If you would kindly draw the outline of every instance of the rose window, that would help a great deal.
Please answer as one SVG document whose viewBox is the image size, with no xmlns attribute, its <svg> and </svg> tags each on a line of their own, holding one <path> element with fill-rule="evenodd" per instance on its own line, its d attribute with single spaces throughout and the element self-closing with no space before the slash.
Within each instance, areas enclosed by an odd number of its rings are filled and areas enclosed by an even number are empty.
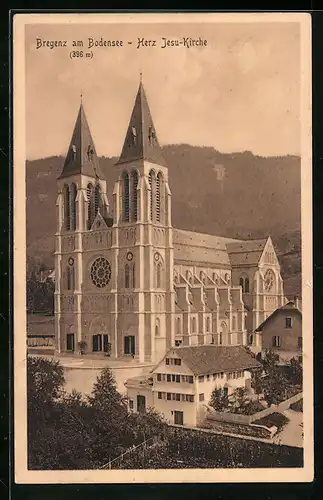
<svg viewBox="0 0 323 500">
<path fill-rule="evenodd" d="M 111 266 L 108 260 L 102 257 L 98 257 L 93 263 L 91 267 L 91 278 L 94 285 L 99 288 L 103 288 L 107 286 L 111 278 Z"/>
</svg>

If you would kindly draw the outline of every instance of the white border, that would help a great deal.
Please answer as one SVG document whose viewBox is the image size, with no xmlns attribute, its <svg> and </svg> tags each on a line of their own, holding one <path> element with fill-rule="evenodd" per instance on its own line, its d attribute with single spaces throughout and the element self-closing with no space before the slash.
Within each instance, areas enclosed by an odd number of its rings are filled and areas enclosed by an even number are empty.
<svg viewBox="0 0 323 500">
<path fill-rule="evenodd" d="M 226 482 L 230 483 L 277 482 L 312 482 L 314 475 L 313 442 L 313 318 L 312 259 L 312 198 L 311 109 L 312 105 L 311 92 L 311 15 L 304 13 L 273 13 L 227 14 L 221 13 L 199 14 L 195 13 L 187 14 L 141 14 L 15 14 L 13 21 L 13 90 L 14 146 L 13 150 L 14 212 L 14 399 L 15 481 L 20 484 L 89 483 L 209 483 Z M 55 24 L 78 23 L 82 24 L 129 23 L 188 23 L 228 23 L 295 22 L 301 25 L 301 151 L 302 256 L 303 328 L 304 342 L 304 469 L 188 469 L 154 470 L 28 471 L 27 466 L 26 384 L 26 343 L 25 339 L 26 325 L 26 245 L 25 128 L 25 24 Z"/>
</svg>

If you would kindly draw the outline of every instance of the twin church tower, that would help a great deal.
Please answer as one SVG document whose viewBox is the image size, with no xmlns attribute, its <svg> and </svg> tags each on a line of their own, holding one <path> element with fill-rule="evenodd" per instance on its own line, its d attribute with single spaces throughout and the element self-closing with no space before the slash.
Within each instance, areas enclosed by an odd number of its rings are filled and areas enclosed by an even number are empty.
<svg viewBox="0 0 323 500">
<path fill-rule="evenodd" d="M 82 102 L 78 114 L 62 173 L 58 179 L 57 213 L 57 226 L 55 252 L 55 327 L 57 352 L 78 352 L 81 346 L 91 353 L 106 354 L 115 359 L 134 358 L 142 363 L 159 361 L 170 346 L 211 343 L 222 345 L 253 344 L 252 332 L 274 309 L 284 304 L 283 286 L 278 262 L 270 238 L 245 242 L 173 229 L 171 221 L 171 193 L 168 180 L 168 170 L 158 140 L 142 81 L 140 83 L 120 157 L 115 167 L 118 171 L 118 179 L 114 186 L 112 204 L 108 201 L 106 181 L 102 173 Z M 254 255 L 257 250 L 258 260 L 239 258 L 244 255 Z"/>
<path fill-rule="evenodd" d="M 55 308 L 57 345 L 59 352 L 77 350 L 78 342 L 86 342 L 88 351 L 109 353 L 111 357 L 135 356 L 141 362 L 153 360 L 154 355 L 163 355 L 167 347 L 174 344 L 173 312 L 175 304 L 172 284 L 173 272 L 173 252 L 171 218 L 171 195 L 168 183 L 168 172 L 159 143 L 142 83 L 140 83 L 120 158 L 116 166 L 119 174 L 113 190 L 113 208 L 109 203 L 107 196 L 107 185 L 101 171 L 94 143 L 82 103 L 78 115 L 63 170 L 58 180 L 56 252 L 55 272 L 56 276 Z"/>
</svg>

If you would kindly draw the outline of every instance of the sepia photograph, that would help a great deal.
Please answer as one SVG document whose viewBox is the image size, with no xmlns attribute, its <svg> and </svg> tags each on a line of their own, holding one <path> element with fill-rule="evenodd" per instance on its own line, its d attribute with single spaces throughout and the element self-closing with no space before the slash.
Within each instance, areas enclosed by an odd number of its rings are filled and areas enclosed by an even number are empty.
<svg viewBox="0 0 323 500">
<path fill-rule="evenodd" d="M 14 398 L 15 482 L 20 483 L 89 483 L 313 481 L 313 364 L 312 287 L 311 26 L 308 14 L 105 14 L 16 14 L 13 21 L 14 219 Z"/>
</svg>

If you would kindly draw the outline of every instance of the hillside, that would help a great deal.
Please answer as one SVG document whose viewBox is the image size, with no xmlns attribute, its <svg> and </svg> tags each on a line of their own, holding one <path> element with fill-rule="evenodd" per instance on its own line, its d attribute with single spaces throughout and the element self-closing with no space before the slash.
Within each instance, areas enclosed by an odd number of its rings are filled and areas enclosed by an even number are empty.
<svg viewBox="0 0 323 500">
<path fill-rule="evenodd" d="M 255 156 L 250 152 L 223 154 L 212 148 L 193 147 L 188 145 L 171 145 L 163 148 L 169 169 L 169 181 L 172 194 L 172 222 L 175 227 L 225 236 L 240 238 L 257 238 L 271 235 L 280 255 L 289 254 L 281 258 L 284 275 L 293 282 L 291 293 L 299 293 L 300 249 L 300 158 L 295 156 L 275 157 L 266 158 Z M 27 162 L 27 254 L 29 258 L 44 262 L 49 267 L 53 267 L 55 223 L 56 182 L 64 161 L 64 157 L 52 157 Z M 108 197 L 112 201 L 112 191 L 116 176 L 115 158 L 101 157 L 100 162 L 108 184 Z"/>
</svg>

